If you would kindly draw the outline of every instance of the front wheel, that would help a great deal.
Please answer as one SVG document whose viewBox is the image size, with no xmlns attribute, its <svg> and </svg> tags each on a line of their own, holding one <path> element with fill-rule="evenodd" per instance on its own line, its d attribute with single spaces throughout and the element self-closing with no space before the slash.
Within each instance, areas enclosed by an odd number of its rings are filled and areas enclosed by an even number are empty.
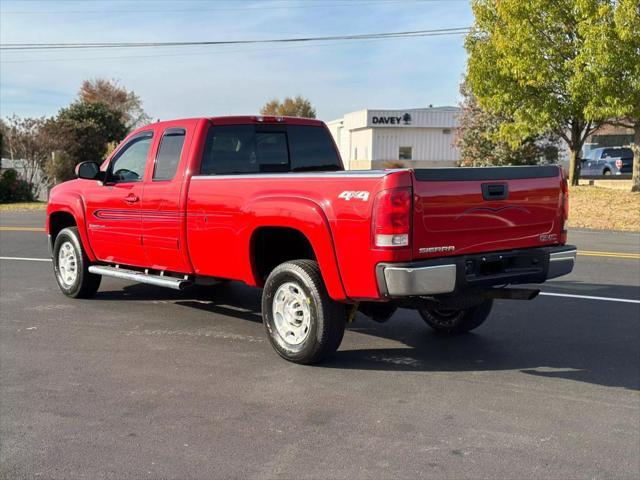
<svg viewBox="0 0 640 480">
<path fill-rule="evenodd" d="M 53 250 L 53 264 L 55 276 L 59 287 L 64 295 L 74 298 L 88 298 L 93 296 L 98 290 L 101 280 L 101 276 L 88 272 L 89 260 L 84 250 L 76 227 L 70 227 L 61 230 L 55 239 Z"/>
<path fill-rule="evenodd" d="M 269 341 L 279 355 L 289 361 L 301 364 L 311 364 L 316 363 L 337 350 L 343 338 L 346 321 L 346 310 L 344 306 L 332 300 L 327 293 L 317 263 L 310 260 L 294 260 L 279 265 L 269 275 L 264 287 L 262 299 L 262 312 L 264 324 Z"/>
<path fill-rule="evenodd" d="M 488 318 L 493 304 L 493 300 L 487 300 L 476 306 L 466 309 L 461 309 L 457 310 L 453 309 L 424 308 L 418 310 L 423 319 L 431 328 L 440 333 L 453 334 L 465 333 L 478 327 Z"/>
</svg>

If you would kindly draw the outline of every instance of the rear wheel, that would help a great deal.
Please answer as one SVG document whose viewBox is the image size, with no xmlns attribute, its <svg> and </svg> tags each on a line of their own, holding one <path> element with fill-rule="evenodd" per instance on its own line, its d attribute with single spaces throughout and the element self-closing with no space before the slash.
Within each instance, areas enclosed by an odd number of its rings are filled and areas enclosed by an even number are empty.
<svg viewBox="0 0 640 480">
<path fill-rule="evenodd" d="M 603 175 L 608 176 L 609 176 L 613 173 L 608 169 L 605 169 L 603 173 Z"/>
<path fill-rule="evenodd" d="M 262 299 L 262 312 L 265 329 L 271 344 L 279 355 L 289 361 L 302 364 L 316 363 L 337 350 L 343 338 L 346 321 L 346 310 L 344 306 L 330 298 L 323 283 L 319 268 L 315 261 L 307 260 L 296 260 L 280 264 L 269 275 L 264 287 Z"/>
<path fill-rule="evenodd" d="M 419 313 L 427 324 L 436 331 L 440 333 L 453 334 L 458 334 L 470 331 L 480 326 L 488 317 L 492 308 L 493 300 L 487 300 L 476 306 L 466 309 L 446 309 L 430 308 L 418 309 Z"/>
<path fill-rule="evenodd" d="M 89 260 L 84 250 L 76 227 L 69 227 L 60 231 L 55 240 L 53 250 L 53 265 L 56 280 L 61 291 L 67 296 L 74 298 L 88 298 L 93 296 L 98 289 L 101 281 L 101 276 L 89 272 Z"/>
</svg>

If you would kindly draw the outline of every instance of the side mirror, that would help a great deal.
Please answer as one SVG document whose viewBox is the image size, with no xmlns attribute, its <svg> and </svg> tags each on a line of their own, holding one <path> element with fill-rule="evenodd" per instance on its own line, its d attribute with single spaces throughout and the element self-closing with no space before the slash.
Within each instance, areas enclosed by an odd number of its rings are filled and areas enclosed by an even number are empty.
<svg viewBox="0 0 640 480">
<path fill-rule="evenodd" d="M 100 180 L 102 176 L 100 170 L 100 166 L 97 162 L 85 161 L 87 162 L 82 162 L 76 166 L 76 171 L 75 171 L 77 178 L 83 179 L 94 180 Z"/>
</svg>

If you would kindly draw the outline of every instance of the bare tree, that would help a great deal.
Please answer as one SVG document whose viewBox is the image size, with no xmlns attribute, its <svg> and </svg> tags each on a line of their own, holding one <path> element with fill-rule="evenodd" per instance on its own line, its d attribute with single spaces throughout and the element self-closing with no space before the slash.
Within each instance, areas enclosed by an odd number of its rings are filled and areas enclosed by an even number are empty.
<svg viewBox="0 0 640 480">
<path fill-rule="evenodd" d="M 150 118 L 143 109 L 142 101 L 136 93 L 127 89 L 119 84 L 116 80 L 110 80 L 99 78 L 83 81 L 78 95 L 80 101 L 91 103 L 103 103 L 113 110 L 121 113 L 122 119 L 128 130 L 132 130 L 149 122 Z"/>
<path fill-rule="evenodd" d="M 45 172 L 45 165 L 51 156 L 52 151 L 50 138 L 44 127 L 48 119 L 43 118 L 22 118 L 14 115 L 0 122 L 0 129 L 2 130 L 3 150 L 19 170 L 22 178 L 31 185 L 35 198 L 50 185 L 50 179 Z"/>
</svg>

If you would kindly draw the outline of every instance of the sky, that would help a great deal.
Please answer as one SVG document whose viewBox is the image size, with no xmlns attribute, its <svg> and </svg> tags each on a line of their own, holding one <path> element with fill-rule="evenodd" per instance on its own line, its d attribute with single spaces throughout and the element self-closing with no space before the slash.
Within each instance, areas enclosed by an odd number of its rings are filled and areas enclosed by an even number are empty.
<svg viewBox="0 0 640 480">
<path fill-rule="evenodd" d="M 300 94 L 310 99 L 320 119 L 327 121 L 339 118 L 346 113 L 365 108 L 414 108 L 457 104 L 466 60 L 462 35 L 432 37 L 274 45 L 172 47 L 96 50 L 0 51 L 0 116 L 50 116 L 73 101 L 83 80 L 99 77 L 113 79 L 139 95 L 148 114 L 154 119 L 257 113 L 262 105 L 271 99 Z M 322 36 L 463 27 L 471 26 L 473 17 L 467 0 L 120 0 L 0 0 L 0 43 L 133 42 L 202 41 Z"/>
</svg>

